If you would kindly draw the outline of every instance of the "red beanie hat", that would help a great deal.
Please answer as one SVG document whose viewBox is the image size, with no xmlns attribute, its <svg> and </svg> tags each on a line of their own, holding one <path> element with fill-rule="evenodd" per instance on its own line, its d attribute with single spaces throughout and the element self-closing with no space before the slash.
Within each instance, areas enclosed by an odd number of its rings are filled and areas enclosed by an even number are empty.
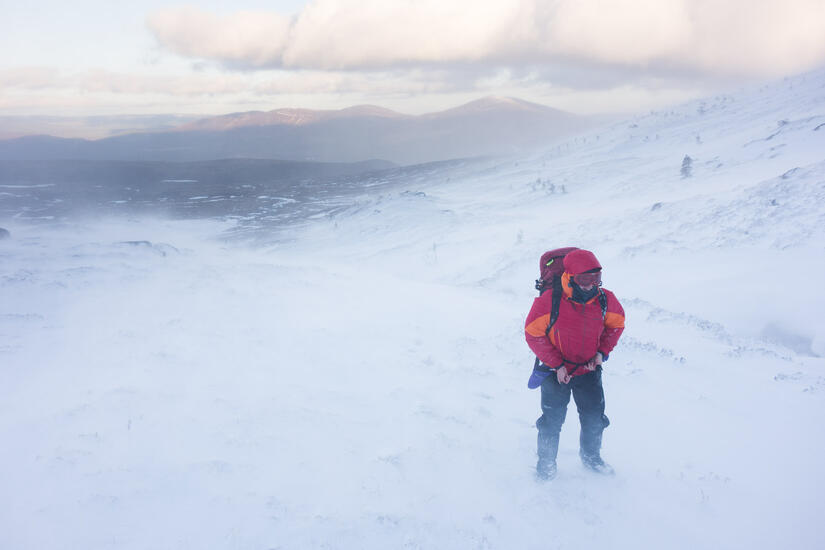
<svg viewBox="0 0 825 550">
<path fill-rule="evenodd" d="M 583 249 L 579 249 L 571 252 L 566 255 L 563 262 L 564 268 L 566 272 L 572 275 L 579 274 L 596 269 L 601 269 L 602 267 L 592 252 Z"/>
</svg>

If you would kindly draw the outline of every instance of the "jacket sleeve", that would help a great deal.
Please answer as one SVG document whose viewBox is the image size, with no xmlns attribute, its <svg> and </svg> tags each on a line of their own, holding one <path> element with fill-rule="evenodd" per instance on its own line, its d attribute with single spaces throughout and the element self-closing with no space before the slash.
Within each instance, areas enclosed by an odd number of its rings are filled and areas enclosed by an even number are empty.
<svg viewBox="0 0 825 550">
<path fill-rule="evenodd" d="M 552 291 L 548 291 L 541 296 L 535 299 L 525 323 L 525 337 L 528 345 L 541 362 L 551 368 L 555 368 L 563 364 L 562 354 L 545 333 L 549 324 L 552 305 Z"/>
<path fill-rule="evenodd" d="M 612 292 L 607 291 L 608 305 L 604 320 L 604 329 L 600 338 L 598 351 L 602 353 L 605 357 L 611 352 L 616 345 L 624 329 L 625 323 L 625 313 L 620 303 Z"/>
</svg>

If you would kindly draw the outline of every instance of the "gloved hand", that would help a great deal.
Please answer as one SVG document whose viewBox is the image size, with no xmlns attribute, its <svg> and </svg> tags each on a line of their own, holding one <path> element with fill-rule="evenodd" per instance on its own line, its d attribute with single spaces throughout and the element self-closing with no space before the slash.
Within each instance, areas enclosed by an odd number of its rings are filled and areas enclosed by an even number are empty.
<svg viewBox="0 0 825 550">
<path fill-rule="evenodd" d="M 585 366 L 586 370 L 590 371 L 594 371 L 597 367 L 602 365 L 603 361 L 603 356 L 601 352 L 597 352 L 595 356 L 589 360 Z"/>
</svg>

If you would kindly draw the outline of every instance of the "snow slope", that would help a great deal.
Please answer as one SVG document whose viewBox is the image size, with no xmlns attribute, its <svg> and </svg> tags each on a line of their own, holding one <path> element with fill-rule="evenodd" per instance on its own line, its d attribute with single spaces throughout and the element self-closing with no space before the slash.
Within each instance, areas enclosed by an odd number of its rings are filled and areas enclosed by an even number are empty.
<svg viewBox="0 0 825 550">
<path fill-rule="evenodd" d="M 819 71 L 735 95 L 715 97 L 623 122 L 548 148 L 529 158 L 468 161 L 426 173 L 393 172 L 395 179 L 288 228 L 257 227 L 252 246 L 234 219 L 170 220 L 135 218 L 69 220 L 49 225 L 3 220 L 14 237 L 0 242 L 0 483 L 0 548 L 720 548 L 821 548 L 825 542 L 819 523 L 825 449 L 818 426 L 825 417 L 825 294 L 821 287 L 825 242 L 825 74 Z M 628 328 L 603 371 L 610 425 L 602 453 L 619 474 L 606 480 L 587 474 L 577 460 L 577 419 L 572 404 L 562 436 L 558 479 L 546 485 L 532 479 L 539 393 L 525 388 L 532 361 L 521 332 L 541 251 L 566 244 L 591 248 L 605 267 L 605 286 L 615 291 L 627 310 Z M 679 174 L 685 155 L 692 157 L 692 176 Z"/>
</svg>

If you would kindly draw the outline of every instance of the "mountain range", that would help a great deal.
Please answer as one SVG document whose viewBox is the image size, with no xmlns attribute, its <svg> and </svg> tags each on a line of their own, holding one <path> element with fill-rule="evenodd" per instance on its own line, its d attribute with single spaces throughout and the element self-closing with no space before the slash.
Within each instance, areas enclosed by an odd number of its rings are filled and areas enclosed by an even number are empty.
<svg viewBox="0 0 825 550">
<path fill-rule="evenodd" d="M 452 109 L 421 115 L 407 115 L 373 105 L 364 105 L 335 110 L 282 109 L 236 113 L 197 120 L 159 131 L 130 133 L 96 140 L 58 138 L 51 136 L 28 136 L 0 141 L 0 160 L 202 161 L 229 158 L 246 158 L 325 162 L 358 162 L 376 158 L 400 164 L 412 164 L 466 157 L 519 152 L 583 130 L 593 125 L 593 119 L 514 98 L 486 97 Z"/>
</svg>

